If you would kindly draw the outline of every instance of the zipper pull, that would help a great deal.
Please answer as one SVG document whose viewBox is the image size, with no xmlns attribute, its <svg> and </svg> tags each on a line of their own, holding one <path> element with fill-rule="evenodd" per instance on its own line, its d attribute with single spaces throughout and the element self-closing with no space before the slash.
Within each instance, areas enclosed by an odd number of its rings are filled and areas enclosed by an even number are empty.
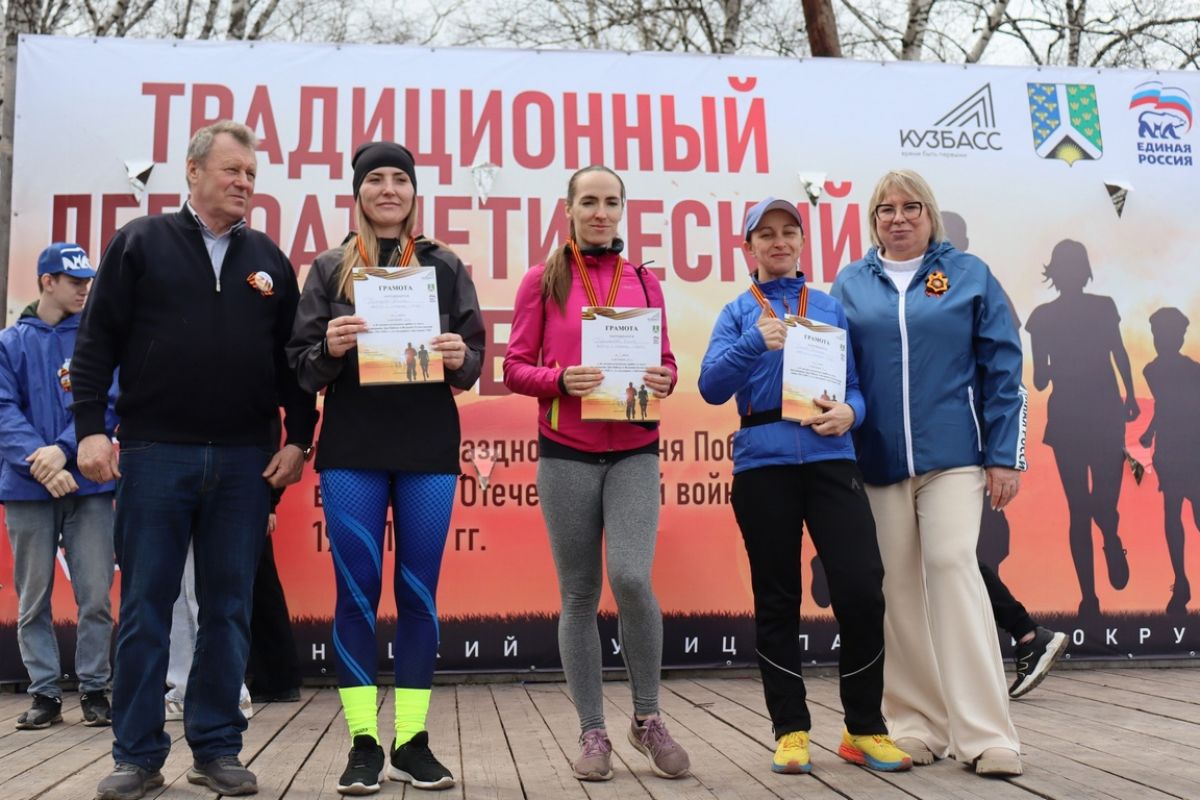
<svg viewBox="0 0 1200 800">
<path fill-rule="evenodd" d="M 216 278 L 215 289 L 217 293 L 220 293 L 221 289 L 220 277 L 219 274 Z"/>
</svg>

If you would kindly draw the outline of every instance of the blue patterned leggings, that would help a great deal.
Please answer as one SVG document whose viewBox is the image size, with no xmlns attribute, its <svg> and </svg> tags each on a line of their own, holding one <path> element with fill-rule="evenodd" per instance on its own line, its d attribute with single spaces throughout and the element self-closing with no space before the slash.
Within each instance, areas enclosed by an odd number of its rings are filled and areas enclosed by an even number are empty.
<svg viewBox="0 0 1200 800">
<path fill-rule="evenodd" d="M 390 504 L 394 522 L 395 562 L 393 581 L 398 616 L 393 647 L 396 687 L 424 689 L 431 686 L 439 638 L 436 604 L 437 583 L 457 484 L 456 475 L 343 469 L 324 469 L 320 474 L 322 499 L 335 570 L 336 598 L 333 638 L 339 687 L 375 685 L 379 653 L 375 632 L 383 575 L 383 547 L 387 511 Z"/>
</svg>

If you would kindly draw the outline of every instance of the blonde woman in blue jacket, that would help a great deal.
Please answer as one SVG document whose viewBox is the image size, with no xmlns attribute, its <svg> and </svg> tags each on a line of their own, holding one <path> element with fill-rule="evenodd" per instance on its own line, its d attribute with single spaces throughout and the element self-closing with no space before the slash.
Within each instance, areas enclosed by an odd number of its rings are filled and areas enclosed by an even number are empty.
<svg viewBox="0 0 1200 800">
<path fill-rule="evenodd" d="M 993 509 L 1003 509 L 1017 494 L 1025 461 L 1026 392 L 1021 385 L 1022 347 L 1002 290 L 985 263 L 945 242 L 940 212 L 930 186 L 915 171 L 891 171 L 879 181 L 870 200 L 872 250 L 840 272 L 831 293 L 844 304 L 867 417 L 855 436 L 859 459 L 877 526 L 884 568 L 886 662 L 883 707 L 896 742 L 920 765 L 948 755 L 974 766 L 979 775 L 1021 775 L 1018 738 L 1011 719 L 996 629 L 975 553 L 985 492 Z"/>
<path fill-rule="evenodd" d="M 755 611 L 756 647 L 766 701 L 777 743 L 771 769 L 784 774 L 810 772 L 809 737 L 811 722 L 801 670 L 803 655 L 799 645 L 801 584 L 800 567 L 802 524 L 806 526 L 826 571 L 834 614 L 841 628 L 840 687 L 846 725 L 838 755 L 878 771 L 909 770 L 912 760 L 889 739 L 881 708 L 883 688 L 883 573 L 874 526 L 849 431 L 863 422 L 864 408 L 852 355 L 848 352 L 845 399 L 816 401 L 824 412 L 803 423 L 782 419 L 783 346 L 788 333 L 784 315 L 793 314 L 844 329 L 848 325 L 840 304 L 828 294 L 808 287 L 796 266 L 804 244 L 803 223 L 793 203 L 768 197 L 750 209 L 745 220 L 745 251 L 755 265 L 748 290 L 723 307 L 701 366 L 699 389 L 707 402 L 720 405 L 735 395 L 741 423 L 734 440 L 732 503 L 749 559 Z"/>
</svg>

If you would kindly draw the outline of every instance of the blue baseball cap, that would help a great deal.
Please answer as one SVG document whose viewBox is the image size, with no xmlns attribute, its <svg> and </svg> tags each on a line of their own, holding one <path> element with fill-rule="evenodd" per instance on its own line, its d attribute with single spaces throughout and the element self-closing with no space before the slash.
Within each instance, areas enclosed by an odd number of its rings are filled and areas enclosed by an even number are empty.
<svg viewBox="0 0 1200 800">
<path fill-rule="evenodd" d="M 96 273 L 88 258 L 86 251 L 77 244 L 60 242 L 48 246 L 39 256 L 37 273 L 39 277 L 43 275 L 64 274 L 75 278 L 88 279 L 95 277 Z"/>
<path fill-rule="evenodd" d="M 745 217 L 744 230 L 745 240 L 749 241 L 752 233 L 758 226 L 767 212 L 774 210 L 781 210 L 790 214 L 804 234 L 803 222 L 795 204 L 785 200 L 768 197 L 750 208 Z"/>
</svg>

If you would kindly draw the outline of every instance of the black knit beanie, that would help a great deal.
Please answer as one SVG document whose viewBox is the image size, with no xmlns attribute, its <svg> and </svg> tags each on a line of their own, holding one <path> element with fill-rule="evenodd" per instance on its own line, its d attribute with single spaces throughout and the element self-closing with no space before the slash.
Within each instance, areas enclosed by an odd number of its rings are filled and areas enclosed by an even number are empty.
<svg viewBox="0 0 1200 800">
<path fill-rule="evenodd" d="M 383 167 L 394 167 L 400 169 L 408 175 L 415 192 L 417 187 L 413 157 L 410 151 L 402 145 L 391 142 L 366 142 L 357 148 L 352 158 L 351 164 L 353 171 L 352 185 L 353 195 L 357 200 L 362 182 L 371 171 Z"/>
</svg>

